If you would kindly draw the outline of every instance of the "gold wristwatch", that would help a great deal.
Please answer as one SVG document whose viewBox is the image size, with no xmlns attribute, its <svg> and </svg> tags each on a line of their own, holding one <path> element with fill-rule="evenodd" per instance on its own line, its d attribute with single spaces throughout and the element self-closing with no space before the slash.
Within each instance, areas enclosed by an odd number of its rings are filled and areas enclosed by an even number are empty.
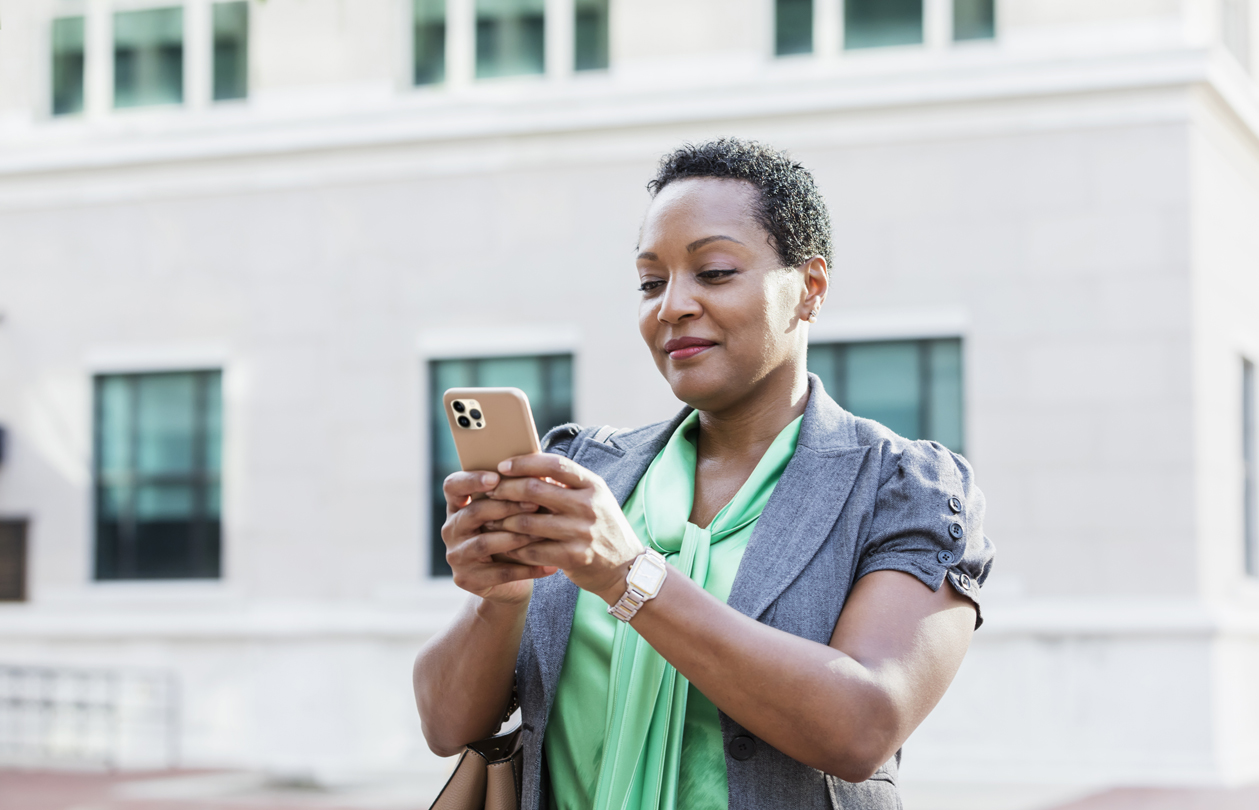
<svg viewBox="0 0 1259 810">
<path fill-rule="evenodd" d="M 608 608 L 609 613 L 624 622 L 629 622 L 647 601 L 655 597 L 660 592 L 668 570 L 665 558 L 655 550 L 647 549 L 635 559 L 626 578 L 627 589 L 624 595 L 613 605 Z"/>
</svg>

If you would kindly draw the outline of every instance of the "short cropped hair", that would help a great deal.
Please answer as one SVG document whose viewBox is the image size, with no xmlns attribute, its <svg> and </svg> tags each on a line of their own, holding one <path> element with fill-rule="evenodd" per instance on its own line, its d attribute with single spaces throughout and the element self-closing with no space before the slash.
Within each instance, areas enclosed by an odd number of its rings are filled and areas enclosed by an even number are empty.
<svg viewBox="0 0 1259 810">
<path fill-rule="evenodd" d="M 753 214 L 769 235 L 771 243 L 785 266 L 797 266 L 816 256 L 824 257 L 830 269 L 833 260 L 830 216 L 822 196 L 811 173 L 784 153 L 758 142 L 734 138 L 722 138 L 699 144 L 686 144 L 661 159 L 657 175 L 646 186 L 653 197 L 672 182 L 684 179 L 705 177 L 744 180 L 755 186 L 759 192 L 759 200 Z"/>
</svg>

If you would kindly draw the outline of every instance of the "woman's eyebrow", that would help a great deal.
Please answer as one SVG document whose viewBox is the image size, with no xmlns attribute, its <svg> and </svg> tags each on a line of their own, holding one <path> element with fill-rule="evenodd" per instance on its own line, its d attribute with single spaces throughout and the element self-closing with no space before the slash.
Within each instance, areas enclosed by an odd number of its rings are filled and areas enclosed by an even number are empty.
<svg viewBox="0 0 1259 810">
<path fill-rule="evenodd" d="M 702 247 L 716 241 L 729 241 L 741 245 L 745 245 L 741 241 L 725 235 L 714 235 L 699 239 L 687 245 L 686 249 L 688 253 L 694 252 Z M 645 251 L 638 254 L 637 258 L 642 260 L 655 261 L 659 260 L 655 252 Z"/>
<path fill-rule="evenodd" d="M 740 245 L 745 244 L 738 240 L 726 235 L 712 235 L 714 236 L 705 237 L 695 241 L 686 246 L 688 253 L 693 252 L 706 245 L 716 241 L 730 241 Z"/>
</svg>

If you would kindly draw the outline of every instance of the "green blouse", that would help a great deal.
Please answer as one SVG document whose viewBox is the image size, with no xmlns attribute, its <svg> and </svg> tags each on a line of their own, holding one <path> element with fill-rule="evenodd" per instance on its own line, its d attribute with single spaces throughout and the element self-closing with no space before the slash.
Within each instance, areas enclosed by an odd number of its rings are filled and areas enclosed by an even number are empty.
<svg viewBox="0 0 1259 810">
<path fill-rule="evenodd" d="M 544 741 L 551 810 L 726 810 L 728 802 L 724 745 L 717 708 L 625 624 L 608 614 L 605 602 L 584 590 L 579 596 L 559 682 Z M 624 512 L 639 539 L 664 554 L 672 567 L 698 582 L 716 598 L 727 602 L 741 560 L 756 523 L 796 447 L 801 421 L 799 417 L 782 430 L 739 491 L 705 529 L 688 522 L 693 504 L 699 422 L 694 411 L 678 427 L 624 504 Z"/>
</svg>

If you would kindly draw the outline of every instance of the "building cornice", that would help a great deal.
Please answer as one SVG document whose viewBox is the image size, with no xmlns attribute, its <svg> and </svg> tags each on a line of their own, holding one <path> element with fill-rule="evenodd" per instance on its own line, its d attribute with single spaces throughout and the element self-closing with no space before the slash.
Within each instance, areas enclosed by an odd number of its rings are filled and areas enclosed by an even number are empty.
<svg viewBox="0 0 1259 810">
<path fill-rule="evenodd" d="M 1015 60 L 995 49 L 968 59 L 919 60 L 903 65 L 884 60 L 881 69 L 811 64 L 777 65 L 737 82 L 693 79 L 670 87 L 603 76 L 552 84 L 544 81 L 492 83 L 449 93 L 411 91 L 350 105 L 342 92 L 336 105 L 313 96 L 298 106 L 271 101 L 208 112 L 161 110 L 96 122 L 50 122 L 0 141 L 0 211 L 324 186 L 341 183 L 390 182 L 403 178 L 475 174 L 505 168 L 620 160 L 653 161 L 661 149 L 681 139 L 735 131 L 801 149 L 966 137 L 990 137 L 1046 131 L 1188 122 L 1194 114 L 1189 89 L 1211 86 L 1250 131 L 1259 138 L 1259 101 L 1254 82 L 1226 57 L 1206 49 L 1178 49 L 1106 57 Z"/>
</svg>

